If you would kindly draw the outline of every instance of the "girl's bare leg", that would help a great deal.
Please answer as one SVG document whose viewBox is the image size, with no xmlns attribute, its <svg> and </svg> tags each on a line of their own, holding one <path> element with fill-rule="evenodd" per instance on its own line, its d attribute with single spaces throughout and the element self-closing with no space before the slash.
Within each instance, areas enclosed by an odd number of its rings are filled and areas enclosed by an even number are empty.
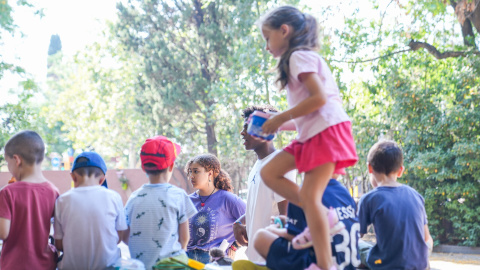
<svg viewBox="0 0 480 270">
<path fill-rule="evenodd" d="M 300 198 L 303 211 L 304 210 L 308 226 L 309 227 L 318 266 L 322 269 L 330 269 L 333 263 L 332 260 L 332 254 L 330 242 L 328 218 L 325 214 L 325 207 L 322 203 L 323 194 L 334 171 L 335 167 L 335 163 L 327 163 L 321 165 L 310 171 L 306 172 L 303 184 L 300 190 Z"/>
<path fill-rule="evenodd" d="M 301 203 L 299 195 L 299 187 L 296 183 L 291 181 L 284 177 L 286 173 L 296 168 L 294 156 L 289 153 L 285 151 L 281 151 L 266 164 L 265 164 L 260 173 L 263 180 L 268 187 L 278 194 L 283 197 L 287 200 L 301 207 Z"/>
</svg>

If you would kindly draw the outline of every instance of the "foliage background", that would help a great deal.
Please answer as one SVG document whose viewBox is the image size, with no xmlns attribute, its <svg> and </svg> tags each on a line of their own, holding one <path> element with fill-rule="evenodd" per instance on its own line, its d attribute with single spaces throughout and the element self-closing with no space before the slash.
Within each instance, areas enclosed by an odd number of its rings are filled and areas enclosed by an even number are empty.
<svg viewBox="0 0 480 270">
<path fill-rule="evenodd" d="M 264 50 L 264 43 L 255 24 L 258 17 L 271 7 L 287 3 L 296 5 L 316 16 L 321 24 L 322 49 L 318 52 L 325 57 L 335 75 L 344 100 L 344 105 L 352 119 L 360 162 L 341 179 L 347 187 L 358 187 L 365 192 L 370 189 L 365 161 L 368 148 L 381 138 L 392 139 L 400 143 L 404 150 L 406 171 L 400 181 L 415 188 L 424 196 L 430 229 L 436 244 L 445 243 L 480 247 L 480 159 L 479 103 L 480 79 L 479 31 L 476 27 L 477 9 L 468 9 L 476 1 L 399 1 L 342 1 L 313 10 L 296 1 L 236 1 L 232 0 L 210 1 L 145 1 L 127 0 L 118 3 L 118 21 L 106 23 L 102 38 L 72 56 L 64 56 L 61 49 L 61 37 L 53 35 L 48 57 L 48 85 L 40 88 L 25 72 L 24 68 L 0 62 L 0 80 L 5 72 L 19 73 L 22 79 L 18 89 L 12 89 L 18 96 L 18 102 L 0 105 L 0 148 L 12 134 L 24 129 L 36 129 L 46 141 L 48 153 L 64 153 L 70 146 L 78 151 L 95 150 L 102 153 L 112 168 L 139 167 L 138 155 L 140 146 L 147 137 L 160 134 L 173 138 L 182 145 L 183 153 L 177 164 L 181 167 L 192 156 L 209 151 L 218 155 L 225 169 L 231 174 L 236 192 L 245 189 L 248 172 L 255 161 L 255 155 L 244 150 L 239 132 L 243 124 L 240 114 L 242 108 L 255 103 L 270 103 L 281 109 L 286 109 L 285 94 L 277 91 L 272 83 L 274 75 L 268 72 L 276 63 Z M 0 3 L 2 36 L 17 31 L 12 16 L 12 7 L 5 1 Z M 280 133 L 275 141 L 278 149 L 294 138 L 295 133 Z M 16 5 L 32 5 L 19 0 Z M 42 13 L 32 6 L 32 13 Z"/>
</svg>

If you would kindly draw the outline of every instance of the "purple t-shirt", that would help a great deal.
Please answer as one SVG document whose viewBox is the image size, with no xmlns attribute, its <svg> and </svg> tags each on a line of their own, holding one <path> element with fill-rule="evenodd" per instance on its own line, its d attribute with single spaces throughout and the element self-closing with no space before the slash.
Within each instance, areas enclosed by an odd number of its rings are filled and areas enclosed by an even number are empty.
<svg viewBox="0 0 480 270">
<path fill-rule="evenodd" d="M 207 251 L 213 247 L 219 247 L 224 238 L 231 244 L 234 240 L 232 223 L 245 213 L 246 205 L 239 197 L 230 192 L 223 190 L 218 190 L 207 199 L 208 196 L 199 196 L 196 192 L 189 195 L 198 212 L 189 221 L 190 233 L 190 240 L 188 244 L 188 250 L 198 249 Z M 201 206 L 201 200 L 205 202 L 205 206 Z"/>
</svg>

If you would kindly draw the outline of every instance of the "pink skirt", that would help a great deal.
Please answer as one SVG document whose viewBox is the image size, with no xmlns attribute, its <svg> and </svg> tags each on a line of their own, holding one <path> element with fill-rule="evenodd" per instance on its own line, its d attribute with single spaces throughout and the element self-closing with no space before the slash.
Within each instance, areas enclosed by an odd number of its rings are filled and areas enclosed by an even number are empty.
<svg viewBox="0 0 480 270">
<path fill-rule="evenodd" d="M 334 174 L 345 174 L 344 168 L 352 166 L 358 161 L 355 144 L 352 134 L 350 121 L 346 121 L 330 127 L 309 139 L 303 143 L 294 140 L 286 147 L 283 150 L 293 155 L 295 159 L 296 167 L 300 173 L 309 171 L 323 164 L 332 162 L 336 164 Z"/>
</svg>

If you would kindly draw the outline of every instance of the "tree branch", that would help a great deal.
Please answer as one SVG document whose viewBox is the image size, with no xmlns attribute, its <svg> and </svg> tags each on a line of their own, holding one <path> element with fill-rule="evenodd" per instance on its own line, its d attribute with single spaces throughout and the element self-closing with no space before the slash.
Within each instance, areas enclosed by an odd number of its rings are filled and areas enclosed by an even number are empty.
<svg viewBox="0 0 480 270">
<path fill-rule="evenodd" d="M 334 62 L 347 63 L 352 64 L 369 62 L 377 60 L 383 58 L 389 57 L 396 54 L 406 52 L 412 50 L 411 47 L 410 49 L 406 49 L 397 51 L 373 58 L 368 59 L 364 60 L 356 61 L 346 61 L 340 60 L 330 59 L 327 61 Z"/>
<path fill-rule="evenodd" d="M 443 59 L 447 58 L 465 56 L 469 54 L 480 55 L 480 51 L 447 51 L 442 53 L 438 51 L 435 47 L 427 43 L 414 41 L 413 40 L 407 45 L 411 48 L 392 52 L 385 55 L 380 56 L 373 58 L 363 60 L 355 61 L 347 61 L 331 59 L 326 59 L 330 62 L 335 62 L 353 64 L 361 63 L 370 62 L 383 58 L 389 57 L 396 54 L 411 51 L 415 51 L 422 48 L 426 49 L 427 51 L 438 59 Z"/>
<path fill-rule="evenodd" d="M 480 51 L 447 51 L 442 53 L 438 51 L 435 47 L 427 43 L 415 41 L 412 40 L 408 45 L 413 51 L 423 48 L 425 49 L 436 58 L 438 59 L 442 59 L 454 57 L 466 56 L 467 54 L 471 54 L 480 55 Z"/>
</svg>

